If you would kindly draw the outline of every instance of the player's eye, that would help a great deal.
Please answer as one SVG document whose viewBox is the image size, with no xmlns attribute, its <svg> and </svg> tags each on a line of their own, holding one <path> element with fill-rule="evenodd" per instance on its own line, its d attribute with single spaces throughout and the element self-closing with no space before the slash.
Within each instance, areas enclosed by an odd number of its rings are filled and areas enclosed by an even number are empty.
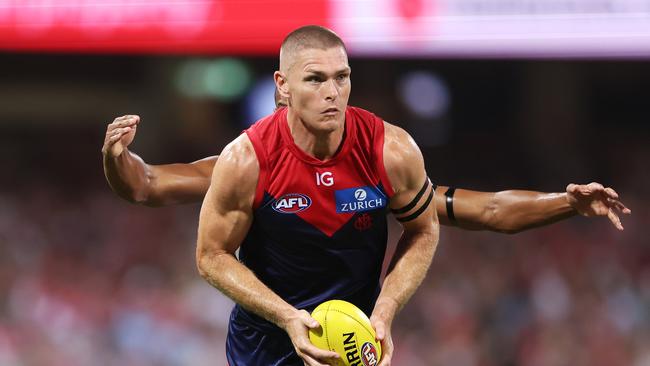
<svg viewBox="0 0 650 366">
<path fill-rule="evenodd" d="M 320 77 L 313 75 L 305 78 L 305 82 L 306 81 L 310 83 L 320 83 L 322 81 Z"/>
<path fill-rule="evenodd" d="M 338 75 L 336 79 L 337 79 L 337 81 L 341 82 L 347 80 L 349 78 L 349 74 L 341 74 L 339 75 Z"/>
</svg>

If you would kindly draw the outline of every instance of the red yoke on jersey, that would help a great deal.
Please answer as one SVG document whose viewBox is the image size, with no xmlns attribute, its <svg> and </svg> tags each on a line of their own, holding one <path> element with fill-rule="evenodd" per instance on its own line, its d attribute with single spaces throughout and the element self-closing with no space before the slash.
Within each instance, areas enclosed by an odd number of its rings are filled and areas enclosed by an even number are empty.
<svg viewBox="0 0 650 366">
<path fill-rule="evenodd" d="M 383 165 L 384 124 L 382 120 L 373 114 L 360 108 L 347 107 L 345 118 L 345 133 L 342 145 L 334 157 L 325 161 L 314 158 L 303 151 L 294 143 L 287 120 L 287 108 L 282 108 L 271 115 L 259 121 L 246 131 L 254 147 L 260 167 L 260 172 L 253 209 L 257 210 L 264 199 L 265 193 L 275 198 L 276 211 L 295 214 L 330 237 L 352 218 L 356 213 L 375 209 L 380 198 L 384 199 L 382 207 L 387 207 L 388 199 L 394 194 Z M 347 189 L 354 198 L 348 199 Z"/>
</svg>

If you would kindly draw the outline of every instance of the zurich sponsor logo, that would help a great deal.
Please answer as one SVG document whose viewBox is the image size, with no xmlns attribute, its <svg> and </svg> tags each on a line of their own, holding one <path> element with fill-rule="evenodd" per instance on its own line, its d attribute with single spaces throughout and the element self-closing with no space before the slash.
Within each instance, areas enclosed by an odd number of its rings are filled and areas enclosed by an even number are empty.
<svg viewBox="0 0 650 366">
<path fill-rule="evenodd" d="M 336 204 L 337 208 L 337 213 L 351 213 L 369 211 L 386 207 L 388 201 L 386 196 L 379 188 L 370 186 L 364 186 L 335 191 Z"/>
<path fill-rule="evenodd" d="M 312 200 L 306 195 L 298 193 L 290 193 L 282 196 L 275 201 L 272 206 L 275 211 L 280 213 L 291 214 L 303 211 L 311 206 Z"/>
</svg>

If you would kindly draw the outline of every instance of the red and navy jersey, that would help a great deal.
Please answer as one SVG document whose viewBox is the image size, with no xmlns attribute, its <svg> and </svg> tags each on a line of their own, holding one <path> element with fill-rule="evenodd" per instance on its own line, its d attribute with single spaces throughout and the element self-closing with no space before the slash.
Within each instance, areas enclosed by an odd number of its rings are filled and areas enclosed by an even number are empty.
<svg viewBox="0 0 650 366">
<path fill-rule="evenodd" d="M 389 200 L 393 192 L 384 168 L 383 155 L 384 125 L 382 119 L 363 109 L 348 106 L 345 117 L 345 132 L 342 144 L 334 157 L 326 161 L 319 160 L 305 153 L 294 143 L 287 120 L 287 109 L 283 108 L 257 122 L 246 131 L 256 153 L 260 170 L 254 205 L 254 219 L 248 234 L 240 247 L 239 258 L 266 285 L 285 300 L 297 308 L 310 310 L 322 302 L 331 299 L 342 299 L 352 302 L 370 315 L 379 291 L 379 280 L 387 242 L 386 216 Z M 251 320 L 261 321 L 252 315 Z"/>
</svg>

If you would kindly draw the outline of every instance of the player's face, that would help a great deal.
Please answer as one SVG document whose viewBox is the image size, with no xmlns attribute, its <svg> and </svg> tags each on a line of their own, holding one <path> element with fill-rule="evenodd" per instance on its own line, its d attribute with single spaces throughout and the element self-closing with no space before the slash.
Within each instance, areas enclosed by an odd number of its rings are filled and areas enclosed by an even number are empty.
<svg viewBox="0 0 650 366">
<path fill-rule="evenodd" d="M 294 111 L 308 128 L 323 132 L 332 132 L 344 125 L 345 113 L 351 89 L 350 75 L 351 71 L 345 50 L 341 47 L 333 47 L 325 50 L 319 49 L 306 49 L 299 52 L 294 63 L 288 72 L 287 78 L 289 98 L 289 104 Z"/>
</svg>

